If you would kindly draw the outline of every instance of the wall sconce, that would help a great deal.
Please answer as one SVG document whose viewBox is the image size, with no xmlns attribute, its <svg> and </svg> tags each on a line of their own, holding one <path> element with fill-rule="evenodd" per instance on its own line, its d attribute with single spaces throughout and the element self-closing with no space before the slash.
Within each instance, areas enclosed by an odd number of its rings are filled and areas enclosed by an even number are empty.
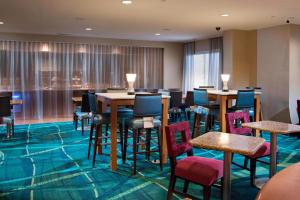
<svg viewBox="0 0 300 200">
<path fill-rule="evenodd" d="M 228 82 L 230 78 L 230 74 L 221 74 L 221 78 L 223 82 L 223 90 L 224 92 L 228 92 L 229 91 L 228 86 Z"/>
<path fill-rule="evenodd" d="M 126 74 L 126 78 L 128 83 L 128 94 L 130 95 L 134 95 L 135 93 L 133 85 L 136 79 L 136 74 Z"/>
</svg>

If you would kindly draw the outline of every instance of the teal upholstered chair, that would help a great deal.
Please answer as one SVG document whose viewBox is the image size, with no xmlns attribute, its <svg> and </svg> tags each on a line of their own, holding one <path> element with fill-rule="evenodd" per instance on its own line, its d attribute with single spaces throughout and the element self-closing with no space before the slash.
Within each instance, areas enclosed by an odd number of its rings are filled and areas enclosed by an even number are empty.
<svg viewBox="0 0 300 200">
<path fill-rule="evenodd" d="M 88 98 L 88 94 L 87 93 L 83 93 L 85 94 L 82 94 L 82 102 L 80 108 L 80 110 L 75 111 L 74 118 L 75 125 L 75 129 L 77 130 L 78 124 L 78 119 L 81 123 L 81 127 L 82 135 L 84 135 L 84 131 L 85 123 L 90 117 L 89 112 L 90 114 L 90 110 Z"/>
<path fill-rule="evenodd" d="M 96 95 L 93 93 L 89 93 L 88 96 L 89 107 L 91 112 L 91 127 L 89 140 L 88 155 L 88 159 L 90 156 L 90 152 L 91 146 L 94 140 L 93 166 L 94 167 L 95 166 L 96 150 L 98 145 L 100 152 L 102 152 L 102 147 L 104 146 L 105 147 L 111 143 L 106 142 L 110 136 L 109 134 L 108 136 L 108 129 L 110 122 L 111 111 L 109 109 L 104 112 L 103 111 L 100 115 L 97 111 L 97 106 Z M 119 108 L 118 111 L 118 117 L 119 129 L 120 135 L 119 135 L 122 154 L 123 154 L 123 121 L 128 118 L 132 117 L 133 113 L 134 112 L 130 109 L 126 108 Z M 102 125 L 106 125 L 106 130 L 104 136 L 102 133 Z M 96 131 L 95 137 L 93 137 L 94 127 Z M 105 139 L 104 143 L 103 143 L 102 139 Z"/>
<path fill-rule="evenodd" d="M 133 174 L 136 175 L 136 168 L 137 154 L 145 154 L 147 159 L 150 160 L 150 153 L 155 152 L 159 152 L 160 167 L 162 171 L 162 162 L 161 145 L 162 141 L 161 132 L 161 124 L 160 117 L 162 113 L 162 99 L 161 94 L 136 94 L 135 99 L 133 114 L 133 118 L 126 121 L 125 126 L 124 146 L 123 163 L 125 163 L 126 159 L 126 154 L 128 139 L 128 130 L 132 128 L 133 134 Z M 142 144 L 140 141 L 141 132 L 142 128 L 146 130 L 146 142 L 145 140 L 146 150 L 144 151 L 139 151 L 138 146 Z M 157 137 L 158 149 L 154 150 L 150 148 L 151 141 L 152 129 L 156 130 Z M 148 128 L 145 125 L 147 119 L 144 117 L 150 117 L 153 126 Z"/>
<path fill-rule="evenodd" d="M 195 106 L 200 106 L 206 108 L 210 111 L 206 113 L 208 116 L 208 118 L 206 122 L 209 123 L 206 129 L 207 130 L 211 129 L 217 116 L 219 112 L 220 105 L 215 103 L 212 103 L 209 101 L 207 89 L 203 89 L 195 88 L 193 92 L 193 97 Z M 194 123 L 192 136 L 195 136 L 195 130 L 197 129 L 197 125 L 199 118 L 198 114 L 203 115 L 203 113 L 198 113 L 198 111 L 197 107 L 196 108 L 194 114 Z"/>
<path fill-rule="evenodd" d="M 241 111 L 245 111 L 249 113 L 251 121 L 253 121 L 254 115 L 254 102 L 255 94 L 254 89 L 248 89 L 244 90 L 238 90 L 237 96 L 236 105 L 230 108 L 229 107 L 229 112 Z"/>
<path fill-rule="evenodd" d="M 14 132 L 14 118 L 12 113 L 11 108 L 10 102 L 11 98 L 10 96 L 0 96 L 0 124 L 6 124 L 7 128 L 7 136 L 8 138 L 12 136 Z"/>
</svg>

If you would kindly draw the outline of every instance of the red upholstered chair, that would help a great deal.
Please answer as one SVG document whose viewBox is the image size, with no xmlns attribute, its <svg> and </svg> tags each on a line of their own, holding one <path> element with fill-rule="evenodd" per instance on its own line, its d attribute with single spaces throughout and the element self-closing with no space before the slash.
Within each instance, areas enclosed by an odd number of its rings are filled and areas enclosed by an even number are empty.
<svg viewBox="0 0 300 200">
<path fill-rule="evenodd" d="M 175 124 L 170 125 L 166 127 L 166 137 L 167 141 L 168 153 L 170 161 L 171 169 L 171 173 L 169 186 L 168 193 L 168 199 L 172 199 L 173 192 L 181 194 L 185 196 L 192 197 L 192 196 L 187 194 L 188 186 L 190 182 L 202 185 L 204 189 L 204 199 L 209 199 L 210 197 L 211 186 L 219 179 L 223 177 L 223 161 L 214 159 L 195 156 L 193 156 L 193 151 L 192 147 L 188 142 L 191 138 L 190 134 L 189 123 L 186 121 Z M 174 190 L 176 178 L 184 179 L 185 181 L 183 191 L 183 193 Z M 181 132 L 181 143 L 176 143 L 176 134 Z M 187 157 L 179 160 L 175 159 L 179 156 L 186 153 Z"/>
<path fill-rule="evenodd" d="M 226 116 L 227 132 L 229 133 L 243 135 L 252 135 L 252 131 L 250 128 L 242 127 L 242 123 L 246 123 L 250 122 L 249 112 L 234 112 L 232 113 L 227 113 Z M 238 164 L 233 162 L 233 164 L 248 170 L 250 171 L 250 175 L 251 185 L 254 186 L 255 184 L 256 163 L 258 161 L 267 164 L 271 164 L 269 163 L 258 159 L 263 157 L 270 156 L 270 143 L 266 142 L 263 145 L 254 155 L 250 156 L 245 156 L 245 159 L 244 166 L 242 166 Z M 247 168 L 247 160 L 250 159 L 250 168 L 251 169 Z"/>
</svg>

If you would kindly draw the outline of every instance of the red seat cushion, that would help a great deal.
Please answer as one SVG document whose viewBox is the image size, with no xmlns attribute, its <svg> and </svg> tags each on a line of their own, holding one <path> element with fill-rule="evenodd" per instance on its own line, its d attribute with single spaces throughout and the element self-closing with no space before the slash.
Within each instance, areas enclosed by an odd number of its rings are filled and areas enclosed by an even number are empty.
<svg viewBox="0 0 300 200">
<path fill-rule="evenodd" d="M 215 181 L 222 177 L 223 177 L 223 161 L 209 158 L 206 158 L 194 156 L 189 156 L 181 160 L 177 161 L 177 164 L 175 168 L 175 176 L 177 176 L 191 181 L 202 185 L 208 186 L 212 185 Z"/>
<path fill-rule="evenodd" d="M 265 142 L 262 146 L 254 155 L 248 157 L 253 158 L 258 158 L 266 156 L 269 156 L 271 151 L 271 149 L 270 151 L 271 146 L 269 142 Z"/>
</svg>

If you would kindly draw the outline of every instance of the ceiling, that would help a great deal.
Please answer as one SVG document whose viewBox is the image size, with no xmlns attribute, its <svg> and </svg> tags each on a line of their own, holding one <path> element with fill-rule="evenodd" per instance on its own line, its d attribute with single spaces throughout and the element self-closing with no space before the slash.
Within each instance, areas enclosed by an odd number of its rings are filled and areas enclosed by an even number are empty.
<svg viewBox="0 0 300 200">
<path fill-rule="evenodd" d="M 26 33 L 47 34 L 64 34 L 78 36 L 82 36 L 112 38 L 142 40 L 165 41 L 187 41 L 197 39 L 201 39 L 222 34 L 214 29 L 219 25 L 223 30 L 238 29 L 249 30 L 278 25 L 285 23 L 286 19 L 291 17 L 291 23 L 300 24 L 300 0 L 134 0 L 131 5 L 123 5 L 120 0 L 0 0 L 0 21 L 5 22 L 0 27 L 0 32 Z M 221 17 L 220 15 L 225 13 L 231 15 L 227 17 Z M 89 32 L 84 29 L 88 27 L 95 29 Z M 160 33 L 160 36 L 156 36 L 155 33 Z"/>
</svg>

